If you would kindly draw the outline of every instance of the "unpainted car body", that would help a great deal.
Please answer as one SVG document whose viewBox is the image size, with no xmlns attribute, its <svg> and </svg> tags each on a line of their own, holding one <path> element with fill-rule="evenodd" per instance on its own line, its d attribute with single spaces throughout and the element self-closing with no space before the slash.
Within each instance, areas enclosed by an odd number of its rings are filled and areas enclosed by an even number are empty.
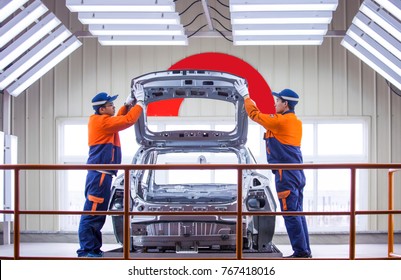
<svg viewBox="0 0 401 280">
<path fill-rule="evenodd" d="M 179 163 L 195 163 L 200 165 L 199 171 L 178 170 L 172 175 L 166 171 L 160 175 L 161 170 L 134 170 L 130 172 L 130 212 L 154 212 L 153 216 L 131 216 L 130 233 L 132 250 L 147 251 L 151 250 L 183 252 L 197 252 L 201 250 L 235 250 L 236 240 L 236 216 L 208 215 L 208 212 L 236 211 L 238 202 L 237 195 L 236 171 L 229 176 L 223 172 L 221 177 L 216 175 L 218 171 L 213 171 L 214 180 L 208 174 L 202 173 L 204 165 L 210 163 L 220 163 L 219 158 L 225 158 L 224 162 L 244 164 L 255 163 L 249 149 L 245 146 L 248 132 L 248 121 L 244 106 L 244 100 L 235 89 L 234 82 L 241 77 L 222 72 L 195 70 L 176 70 L 150 73 L 133 79 L 132 86 L 137 83 L 144 85 L 146 106 L 153 102 L 178 98 L 192 98 L 214 100 L 231 103 L 235 109 L 235 126 L 231 131 L 195 130 L 188 126 L 181 130 L 169 131 L 150 131 L 145 112 L 135 125 L 136 139 L 140 146 L 132 161 L 133 164 L 152 164 L 175 163 L 173 159 L 180 159 Z M 269 187 L 269 178 L 253 170 L 244 170 L 242 190 L 243 196 L 240 200 L 244 211 L 276 211 L 276 204 Z M 272 245 L 275 223 L 275 216 L 243 216 L 242 236 L 245 249 L 266 252 L 273 250 Z M 113 183 L 109 210 L 114 211 L 123 209 L 124 183 L 124 176 L 120 175 Z M 112 217 L 115 236 L 119 242 L 123 244 L 123 218 L 120 214 Z M 202 215 L 176 215 L 181 211 L 202 212 Z M 175 213 L 173 215 L 158 215 L 158 211 Z M 182 172 L 195 172 L 187 176 Z"/>
</svg>

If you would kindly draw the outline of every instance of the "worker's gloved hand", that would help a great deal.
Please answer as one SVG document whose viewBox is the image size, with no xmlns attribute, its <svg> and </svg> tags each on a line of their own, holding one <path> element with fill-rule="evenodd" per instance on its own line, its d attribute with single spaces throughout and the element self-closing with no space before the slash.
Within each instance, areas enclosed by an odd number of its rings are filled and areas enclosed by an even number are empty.
<svg viewBox="0 0 401 280">
<path fill-rule="evenodd" d="M 139 84 L 135 84 L 133 88 L 133 93 L 137 101 L 138 102 L 142 102 L 143 104 L 144 100 L 144 90 L 143 85 Z"/>
<path fill-rule="evenodd" d="M 127 97 L 127 98 L 124 104 L 129 106 L 133 105 L 134 100 L 135 100 L 131 95 L 130 93 Z"/>
<path fill-rule="evenodd" d="M 243 79 L 238 79 L 234 84 L 235 88 L 239 93 L 241 96 L 245 98 L 249 93 L 248 88 Z"/>
</svg>

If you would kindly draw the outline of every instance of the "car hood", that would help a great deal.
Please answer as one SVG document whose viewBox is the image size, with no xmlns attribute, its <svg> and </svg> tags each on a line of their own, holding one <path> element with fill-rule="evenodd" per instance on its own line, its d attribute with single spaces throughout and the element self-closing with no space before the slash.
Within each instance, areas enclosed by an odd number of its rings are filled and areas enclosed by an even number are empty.
<svg viewBox="0 0 401 280">
<path fill-rule="evenodd" d="M 243 78 L 226 72 L 195 70 L 171 70 L 149 73 L 132 79 L 131 84 L 131 89 L 137 83 L 143 84 L 145 94 L 145 109 L 141 116 L 135 125 L 136 139 L 140 145 L 148 147 L 154 146 L 161 147 L 200 147 L 205 146 L 222 147 L 237 146 L 245 144 L 247 139 L 248 124 L 247 115 L 244 106 L 244 99 L 236 90 L 234 86 L 235 81 Z M 148 127 L 146 117 L 146 108 L 150 103 L 165 100 L 178 99 L 195 98 L 212 99 L 232 103 L 235 108 L 235 127 L 232 131 L 192 130 L 188 124 L 188 129 L 176 131 L 161 131 L 153 132 Z"/>
</svg>

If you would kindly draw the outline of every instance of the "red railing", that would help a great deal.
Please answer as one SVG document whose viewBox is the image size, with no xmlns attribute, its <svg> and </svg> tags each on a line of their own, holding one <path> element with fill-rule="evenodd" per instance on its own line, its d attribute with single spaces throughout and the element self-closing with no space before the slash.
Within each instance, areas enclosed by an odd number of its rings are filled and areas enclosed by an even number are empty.
<svg viewBox="0 0 401 280">
<path fill-rule="evenodd" d="M 295 169 L 349 169 L 351 174 L 350 183 L 350 211 L 314 212 L 243 212 L 242 207 L 242 203 L 237 203 L 237 211 L 194 212 L 188 211 L 179 212 L 159 211 L 156 215 L 175 215 L 179 216 L 194 215 L 203 215 L 236 216 L 237 220 L 236 236 L 242 236 L 242 217 L 245 215 L 249 216 L 262 214 L 267 216 L 271 215 L 275 216 L 286 215 L 292 216 L 303 215 L 350 215 L 349 259 L 356 259 L 355 253 L 356 241 L 356 215 L 388 215 L 388 258 L 400 258 L 401 256 L 393 253 L 394 243 L 394 229 L 393 214 L 401 214 L 401 210 L 394 210 L 394 199 L 393 195 L 394 183 L 394 173 L 401 170 L 401 164 L 377 164 L 353 163 L 351 164 L 210 164 L 206 165 L 190 164 L 136 165 L 129 164 L 115 165 L 39 165 L 31 164 L 9 165 L 0 165 L 0 169 L 5 170 L 14 170 L 14 210 L 0 210 L 0 213 L 14 215 L 14 257 L 8 257 L 0 256 L 0 259 L 74 259 L 76 258 L 58 257 L 26 257 L 20 256 L 20 215 L 80 215 L 84 214 L 99 215 L 124 215 L 123 259 L 130 259 L 130 231 L 129 233 L 131 215 L 143 216 L 148 215 L 155 215 L 155 212 L 133 212 L 129 211 L 128 207 L 124 207 L 124 211 L 100 211 L 96 212 L 84 211 L 40 211 L 20 210 L 20 204 L 19 200 L 20 192 L 20 171 L 25 170 L 90 170 L 109 169 L 124 170 L 125 174 L 124 183 L 124 190 L 125 194 L 129 194 L 129 170 L 169 170 L 180 169 L 184 170 L 205 169 L 211 170 L 218 169 L 230 169 L 237 170 L 237 182 L 238 186 L 242 186 L 242 171 L 248 169 L 282 169 L 286 170 Z M 356 211 L 356 171 L 359 169 L 388 169 L 388 210 L 370 210 Z M 234 259 L 243 259 L 242 250 L 242 238 L 236 238 L 236 254 Z M 124 195 L 124 206 L 129 205 L 129 195 Z M 238 188 L 238 197 L 242 198 L 242 188 Z"/>
</svg>

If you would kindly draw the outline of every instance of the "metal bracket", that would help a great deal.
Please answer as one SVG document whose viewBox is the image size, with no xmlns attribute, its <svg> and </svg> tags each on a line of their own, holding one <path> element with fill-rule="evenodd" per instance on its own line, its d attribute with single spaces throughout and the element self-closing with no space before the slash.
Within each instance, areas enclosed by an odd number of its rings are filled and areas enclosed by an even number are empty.
<svg viewBox="0 0 401 280">
<path fill-rule="evenodd" d="M 202 0 L 202 4 L 204 12 L 204 16 L 205 15 L 209 30 L 213 31 L 214 29 L 210 14 L 210 12 L 208 6 L 208 1 L 206 0 Z"/>
</svg>

